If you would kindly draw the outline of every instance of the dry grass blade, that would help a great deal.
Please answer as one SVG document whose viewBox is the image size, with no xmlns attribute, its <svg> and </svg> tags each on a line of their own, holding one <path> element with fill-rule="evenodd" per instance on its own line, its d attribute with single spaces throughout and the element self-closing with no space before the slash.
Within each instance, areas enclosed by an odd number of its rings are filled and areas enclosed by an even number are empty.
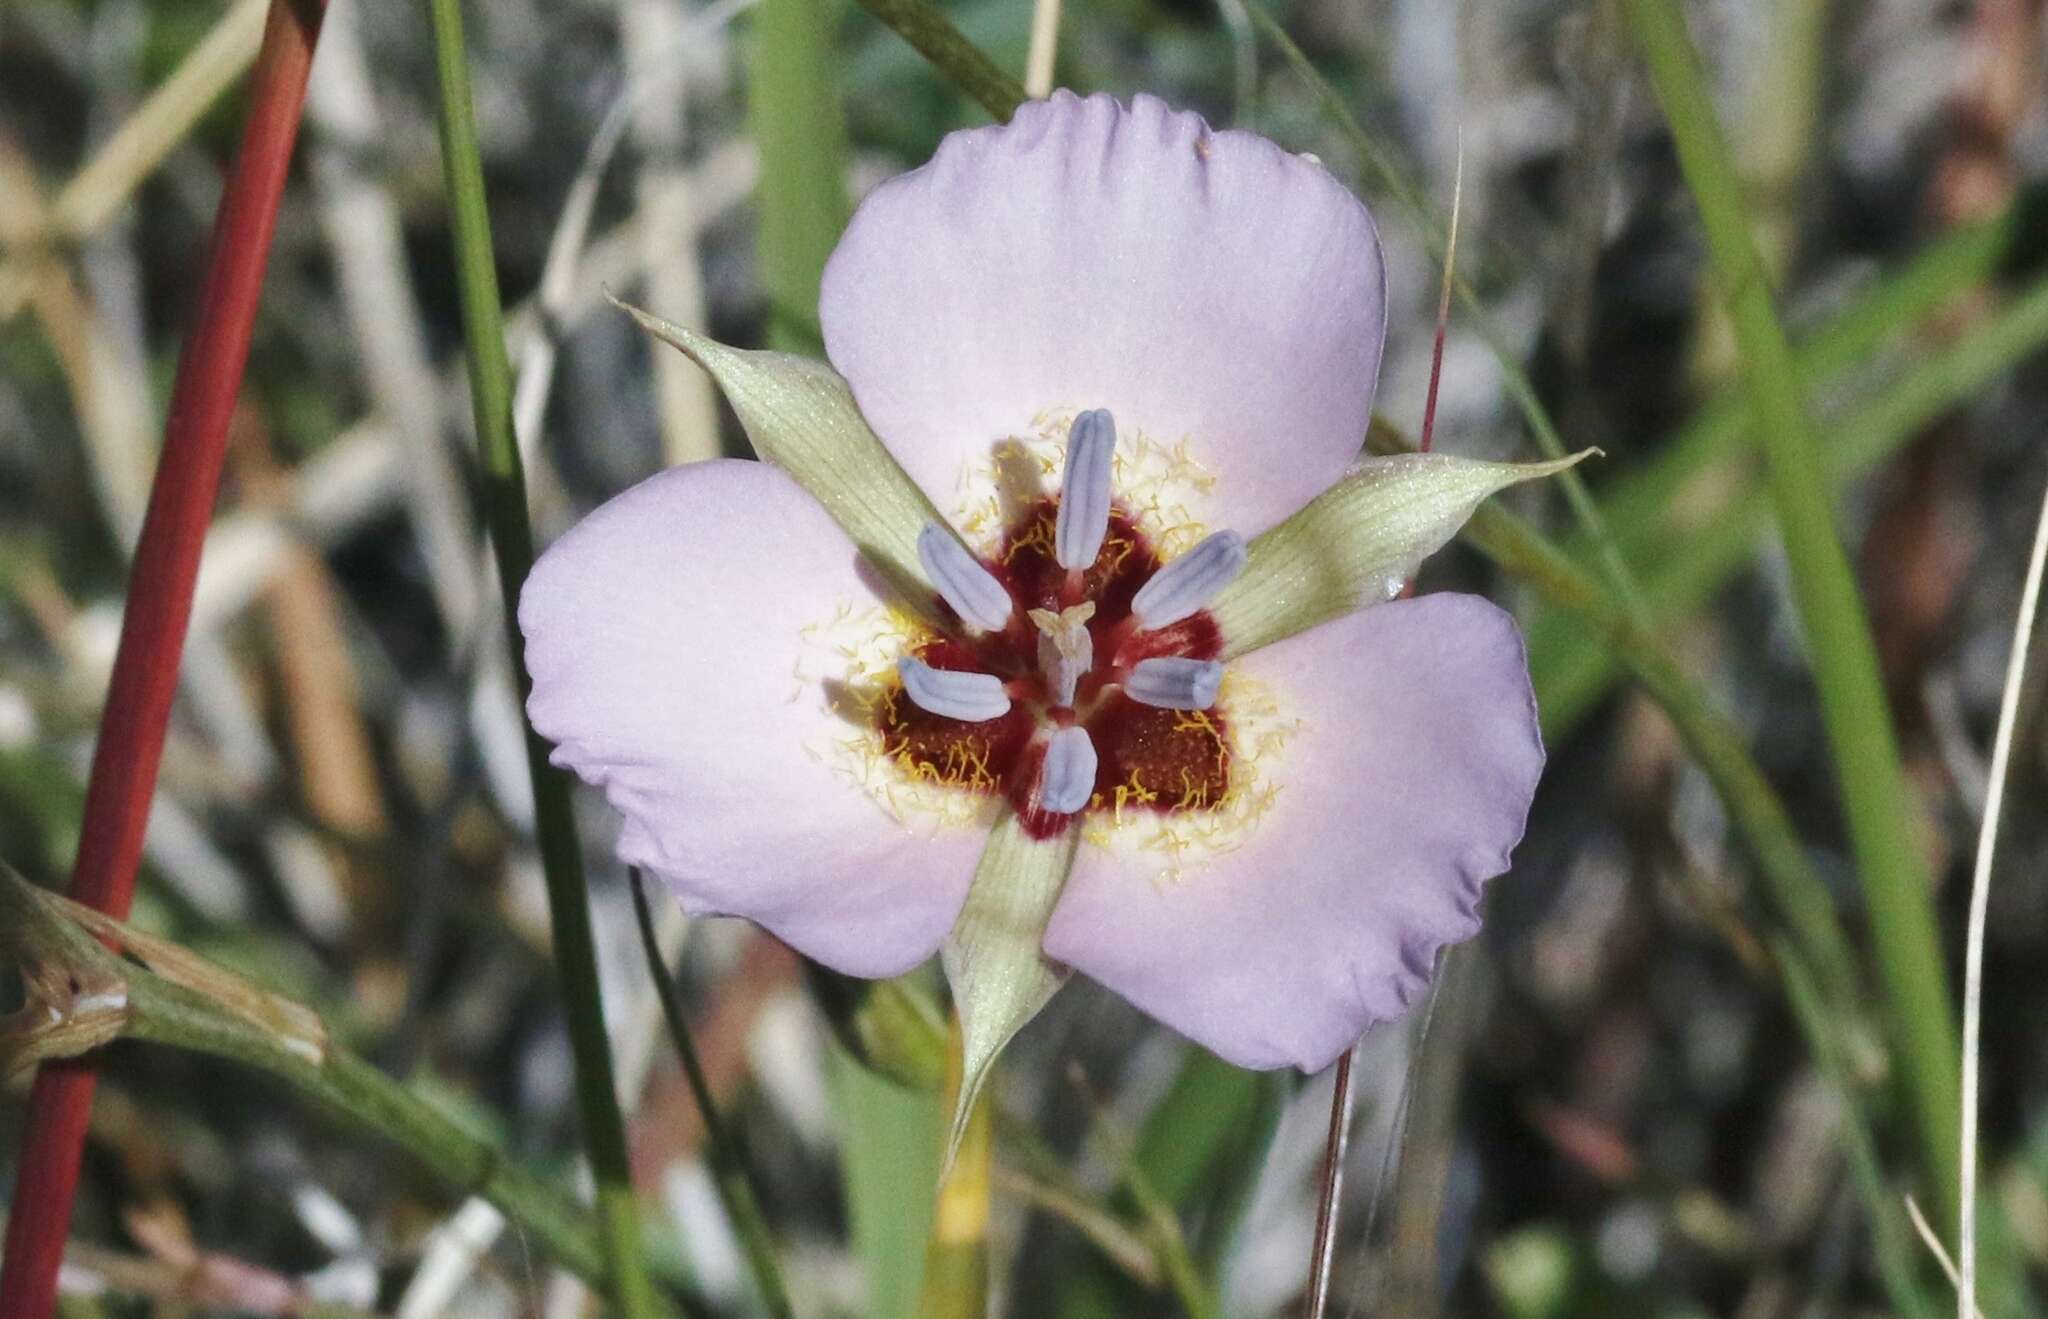
<svg viewBox="0 0 2048 1319">
<path fill-rule="evenodd" d="M 1908 1194 L 1903 1200 L 1911 1222 L 1921 1240 L 1952 1284 L 1959 1284 L 1960 1276 L 1956 1264 L 1920 1208 L 1915 1198 Z M 1984 1319 L 1982 1312 L 1973 1306 L 1967 1313 L 1977 1319 Z"/>
<path fill-rule="evenodd" d="M 239 0 L 175 71 L 118 129 L 54 200 L 42 237 L 45 242 L 71 240 L 92 232 L 107 220 L 256 58 L 269 0 Z M 20 309 L 30 288 L 33 260 L 11 259 L 0 267 L 0 323 L 11 319 Z"/>
<path fill-rule="evenodd" d="M 1962 1050 L 1962 1087 L 1958 1307 L 1962 1319 L 1975 1313 L 1976 1284 L 1978 1137 L 1983 960 L 1990 880 L 2023 676 L 2042 584 L 2044 561 L 2048 561 L 2048 495 L 2044 495 L 2017 614 L 1994 740 L 1985 807 L 1976 850 L 1967 933 Z"/>
<path fill-rule="evenodd" d="M 1035 0 L 1034 5 L 1024 83 L 1026 94 L 1035 100 L 1047 97 L 1053 88 L 1061 12 L 1061 0 Z"/>
</svg>

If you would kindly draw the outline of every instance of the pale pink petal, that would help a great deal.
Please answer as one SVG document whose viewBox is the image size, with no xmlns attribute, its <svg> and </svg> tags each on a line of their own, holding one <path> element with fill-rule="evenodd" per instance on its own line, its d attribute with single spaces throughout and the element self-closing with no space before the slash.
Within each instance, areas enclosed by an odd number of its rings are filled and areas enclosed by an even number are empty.
<svg viewBox="0 0 2048 1319">
<path fill-rule="evenodd" d="M 961 907 L 984 838 L 969 828 L 919 833 L 894 822 L 818 750 L 852 731 L 830 709 L 821 683 L 797 681 L 805 630 L 831 622 L 844 605 L 870 605 L 875 597 L 857 571 L 855 550 L 830 517 L 783 472 L 754 462 L 716 461 L 666 471 L 611 500 L 562 537 L 537 563 L 522 596 L 519 615 L 534 685 L 527 709 L 538 732 L 556 744 L 553 759 L 602 789 L 626 819 L 619 855 L 669 881 L 688 911 L 749 917 L 814 959 L 851 974 L 878 976 L 904 971 L 935 952 Z"/>
<path fill-rule="evenodd" d="M 1427 983 L 1438 948 L 1476 933 L 1481 882 L 1504 871 L 1521 835 L 1543 758 L 1521 636 L 1509 616 L 1478 597 L 1447 594 L 1383 605 L 1321 626 L 1234 662 L 1302 722 L 1294 739 L 1263 768 L 1280 790 L 1245 846 L 1162 884 L 1156 856 L 1125 857 L 1085 845 L 1047 932 L 1045 950 L 1231 1062 L 1259 1069 L 1290 1065 L 1314 1072 L 1329 1064 L 1371 1025 L 1401 1015 Z"/>
<path fill-rule="evenodd" d="M 1384 273 L 1374 225 L 1364 206 L 1320 166 L 1247 132 L 1212 132 L 1200 118 L 1141 95 L 1127 109 L 1108 97 L 1059 94 L 1021 107 L 1009 125 L 950 134 L 928 165 L 881 185 L 861 205 L 826 268 L 819 311 L 827 350 L 871 425 L 914 478 L 943 504 L 967 467 L 1046 410 L 1110 408 L 1123 436 L 1138 428 L 1169 446 L 1185 438 L 1190 455 L 1218 478 L 1203 520 L 1254 535 L 1297 508 L 1340 476 L 1364 440 L 1384 336 Z"/>
</svg>

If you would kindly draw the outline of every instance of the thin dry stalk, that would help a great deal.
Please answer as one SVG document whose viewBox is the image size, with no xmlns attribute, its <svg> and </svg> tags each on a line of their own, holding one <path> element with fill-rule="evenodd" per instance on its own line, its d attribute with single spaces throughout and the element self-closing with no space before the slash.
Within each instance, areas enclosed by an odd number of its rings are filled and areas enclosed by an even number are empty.
<svg viewBox="0 0 2048 1319">
<path fill-rule="evenodd" d="M 1915 1198 L 1908 1194 L 1903 1200 L 1910 1220 L 1923 1244 L 1934 1258 L 1952 1285 L 1960 1285 L 1959 1271 L 1954 1261 L 1920 1208 Z M 1985 1319 L 1981 1310 L 1974 1310 L 1974 1319 Z"/>
<path fill-rule="evenodd" d="M 39 237 L 44 243 L 74 240 L 95 231 L 125 202 L 171 150 L 183 140 L 194 124 L 242 74 L 256 56 L 264 28 L 265 0 L 239 0 L 161 86 L 149 96 L 59 193 Z M 25 304 L 33 255 L 0 261 L 0 323 L 11 319 Z"/>
<path fill-rule="evenodd" d="M 1049 95 L 1054 85 L 1058 35 L 1061 17 L 1061 0 L 1034 0 L 1033 14 L 1023 88 L 1032 99 L 1043 99 Z"/>
<path fill-rule="evenodd" d="M 132 552 L 144 517 L 154 450 L 148 401 L 151 393 L 141 355 L 124 351 L 115 325 L 95 306 L 68 266 L 47 253 L 26 260 L 27 301 L 51 348 L 65 382 L 103 513 L 124 555 Z M 274 758 L 245 692 L 245 685 L 226 648 L 200 631 L 189 640 L 180 678 L 188 706 L 232 775 L 246 785 L 263 781 L 274 767 Z M 0 140 L 0 244 L 22 242 L 46 225 L 49 211 L 31 170 L 12 144 Z M 88 671 L 83 685 L 96 701 L 107 670 L 100 664 Z"/>
<path fill-rule="evenodd" d="M 701 330 L 709 323 L 700 268 L 692 172 L 684 163 L 688 104 L 685 69 L 711 64 L 690 46 L 719 42 L 717 30 L 686 22 L 679 0 L 623 0 L 621 35 L 631 84 L 642 88 L 631 106 L 631 134 L 643 157 L 635 185 L 648 303 L 682 325 Z M 720 455 L 717 407 L 708 375 L 679 354 L 658 352 L 649 354 L 664 462 L 675 466 Z"/>
<path fill-rule="evenodd" d="M 351 844 L 371 844 L 384 833 L 386 818 L 369 732 L 365 723 L 358 679 L 341 614 L 340 592 L 324 561 L 304 543 L 294 543 L 282 555 L 283 563 L 265 594 L 265 609 L 272 636 L 284 731 L 298 775 L 301 794 L 314 821 Z M 290 496 L 290 477 L 270 451 L 271 436 L 252 406 L 240 410 L 235 474 L 248 500 L 257 504 L 281 509 Z M 340 876 L 352 920 L 363 930 L 375 928 L 378 910 L 390 901 L 390 889 L 378 878 L 352 865 L 343 846 L 322 847 L 330 872 Z"/>
<path fill-rule="evenodd" d="M 341 3 L 329 14 L 322 58 L 309 90 L 308 113 L 317 135 L 309 153 L 311 181 L 323 231 L 334 256 L 336 281 L 350 332 L 363 364 L 371 405 L 381 421 L 399 434 L 406 504 L 437 606 L 459 651 L 477 624 L 482 588 L 474 518 L 447 439 L 443 388 L 434 372 L 405 251 L 402 215 L 384 180 L 369 166 L 385 133 L 354 4 Z"/>
<path fill-rule="evenodd" d="M 2044 495 L 2018 609 L 1993 747 L 1985 809 L 1979 835 L 1973 875 L 1966 947 L 1962 1052 L 1962 1133 L 1961 1137 L 1958 1314 L 1965 1319 L 1975 1314 L 1976 1282 L 1978 1143 L 1983 961 L 1991 873 L 2023 675 L 2042 584 L 2044 562 L 2048 562 L 2048 495 Z"/>
</svg>

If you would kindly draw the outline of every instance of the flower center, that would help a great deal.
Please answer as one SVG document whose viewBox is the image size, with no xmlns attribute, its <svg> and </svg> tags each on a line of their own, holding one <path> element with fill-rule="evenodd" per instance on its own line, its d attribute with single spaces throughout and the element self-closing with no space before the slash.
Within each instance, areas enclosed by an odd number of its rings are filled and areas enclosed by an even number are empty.
<svg viewBox="0 0 2048 1319">
<path fill-rule="evenodd" d="M 901 686 L 873 707 L 884 752 L 918 779 L 1005 797 L 1034 836 L 1055 836 L 1084 811 L 1196 811 L 1216 808 L 1231 787 L 1232 757 L 1224 711 L 1219 708 L 1221 637 L 1206 607 L 1245 564 L 1245 544 L 1235 532 L 1218 532 L 1166 563 L 1127 510 L 1116 503 L 1112 483 L 1116 434 L 1110 413 L 1099 410 L 1077 416 L 1069 432 L 1061 492 L 1028 503 L 1011 519 L 994 560 L 979 560 L 948 527 L 933 523 L 920 535 L 918 557 L 952 624 L 942 636 L 915 643 L 896 665 Z"/>
</svg>

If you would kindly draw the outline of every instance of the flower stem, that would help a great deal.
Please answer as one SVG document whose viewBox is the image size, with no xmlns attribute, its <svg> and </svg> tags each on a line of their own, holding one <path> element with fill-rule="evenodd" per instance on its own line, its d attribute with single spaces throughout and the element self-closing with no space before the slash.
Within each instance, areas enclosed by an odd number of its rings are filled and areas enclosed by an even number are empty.
<svg viewBox="0 0 2048 1319">
<path fill-rule="evenodd" d="M 992 1132 L 990 1088 L 985 1085 L 976 1099 L 940 1185 L 925 1258 L 924 1276 L 918 1312 L 919 1319 L 981 1319 L 988 1311 L 988 1253 L 987 1236 L 992 1178 Z M 953 1018 L 943 1112 L 952 1113 L 958 1105 L 966 1071 L 963 1028 L 957 1012 Z"/>
<path fill-rule="evenodd" d="M 197 318 L 180 357 L 159 465 L 142 530 L 88 789 L 70 893 L 81 902 L 119 917 L 129 908 L 187 629 L 200 554 L 217 493 L 230 419 L 246 362 L 257 305 L 324 7 L 322 0 L 274 0 L 254 75 L 244 133 L 217 214 Z M 15 1184 L 24 1192 L 9 1220 L 0 1277 L 0 1315 L 39 1316 L 52 1310 L 97 1074 L 90 1063 L 74 1061 L 43 1068 L 31 1090 Z"/>
<path fill-rule="evenodd" d="M 1741 352 L 1744 379 L 1768 460 L 1769 484 L 1813 667 L 1892 1018 L 1892 1034 L 1931 1186 L 1951 1222 L 1957 1215 L 1959 1104 L 1956 1029 L 1932 907 L 1925 849 L 1901 767 L 1870 628 L 1834 521 L 1813 423 L 1755 246 L 1738 179 L 1682 15 L 1673 0 L 1628 0 L 1627 12 L 1699 210 L 1711 258 Z"/>
<path fill-rule="evenodd" d="M 522 463 L 511 424 L 511 380 L 467 67 L 459 0 L 428 0 L 440 90 L 439 121 L 444 169 L 452 207 L 458 278 L 487 519 L 504 597 L 508 643 L 521 700 L 531 688 L 516 616 L 519 593 L 534 558 Z M 600 995 L 588 896 L 566 777 L 548 764 L 546 744 L 527 726 L 526 747 L 535 799 L 537 834 L 547 887 L 555 956 L 575 1063 L 577 1093 L 615 1305 L 627 1317 L 661 1313 L 641 1250 L 625 1138 Z"/>
</svg>

